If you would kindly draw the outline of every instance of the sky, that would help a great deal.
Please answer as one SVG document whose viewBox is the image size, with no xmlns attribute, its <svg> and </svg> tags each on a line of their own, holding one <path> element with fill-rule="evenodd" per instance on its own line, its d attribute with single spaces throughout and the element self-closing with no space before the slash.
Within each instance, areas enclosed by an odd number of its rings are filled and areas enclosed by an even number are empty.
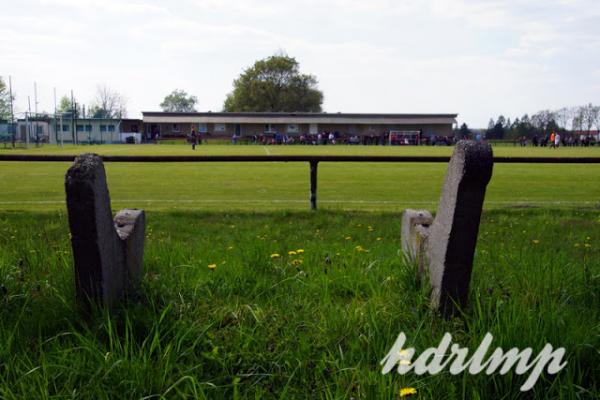
<svg viewBox="0 0 600 400">
<path fill-rule="evenodd" d="M 198 111 L 220 111 L 235 78 L 256 61 L 282 51 L 299 61 L 301 72 L 315 75 L 324 94 L 324 112 L 420 113 L 459 113 L 458 121 L 473 127 L 486 127 L 490 118 L 501 114 L 512 118 L 540 110 L 600 102 L 600 0 L 508 0 L 504 1 L 444 0 L 189 0 L 174 1 L 68 0 L 1 0 L 0 5 L 0 77 L 12 76 L 17 112 L 27 111 L 29 95 L 34 110 L 34 81 L 37 85 L 38 111 L 54 109 L 54 87 L 59 98 L 72 90 L 81 103 L 90 105 L 100 84 L 125 95 L 129 117 L 141 117 L 141 111 L 158 111 L 162 99 L 174 89 L 182 89 L 198 97 Z"/>
</svg>

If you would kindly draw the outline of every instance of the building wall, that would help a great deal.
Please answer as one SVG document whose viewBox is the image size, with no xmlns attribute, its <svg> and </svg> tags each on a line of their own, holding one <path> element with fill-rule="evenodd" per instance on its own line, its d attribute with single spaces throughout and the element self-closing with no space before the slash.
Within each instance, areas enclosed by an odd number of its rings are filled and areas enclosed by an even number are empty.
<svg viewBox="0 0 600 400">
<path fill-rule="evenodd" d="M 428 124 L 422 125 L 400 124 L 373 124 L 369 125 L 361 124 L 270 124 L 271 133 L 277 132 L 288 135 L 297 136 L 310 134 L 312 126 L 317 133 L 330 132 L 337 132 L 341 135 L 376 136 L 389 133 L 389 131 L 422 131 L 424 136 L 452 136 L 452 128 L 451 124 Z M 209 138 L 230 138 L 236 131 L 236 125 L 240 126 L 239 133 L 243 136 L 261 135 L 265 134 L 266 124 L 249 123 L 239 124 L 227 123 L 223 124 L 213 123 L 202 124 L 182 123 L 174 124 L 170 123 L 146 124 L 144 129 L 147 139 L 152 126 L 159 126 L 161 138 L 180 137 L 187 137 L 191 132 L 193 127 L 198 132 L 202 131 L 201 126 L 206 128 Z M 297 130 L 289 130 L 293 125 Z"/>
<path fill-rule="evenodd" d="M 61 121 L 57 120 L 56 124 L 52 124 L 52 128 L 51 143 L 60 143 L 62 138 L 62 143 L 72 143 L 75 141 L 78 143 L 121 143 L 120 130 L 121 128 L 119 120 L 104 120 L 78 119 L 74 121 L 63 120 L 61 126 Z"/>
</svg>

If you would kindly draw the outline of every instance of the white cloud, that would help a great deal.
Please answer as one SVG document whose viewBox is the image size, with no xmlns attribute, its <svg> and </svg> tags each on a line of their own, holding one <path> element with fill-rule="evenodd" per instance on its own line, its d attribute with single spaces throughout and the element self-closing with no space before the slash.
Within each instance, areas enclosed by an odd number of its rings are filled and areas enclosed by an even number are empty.
<svg viewBox="0 0 600 400">
<path fill-rule="evenodd" d="M 485 125 L 491 115 L 532 112 L 538 109 L 587 101 L 600 103 L 600 94 L 592 89 L 597 82 L 600 62 L 600 2 L 595 0 L 507 0 L 503 1 L 447 0 L 278 0 L 186 0 L 175 3 L 158 0 L 121 1 L 115 0 L 23 0 L 5 5 L 0 21 L 0 56 L 4 74 L 11 74 L 16 85 L 19 106 L 25 109 L 27 96 L 32 94 L 32 82 L 37 80 L 41 107 L 52 109 L 51 87 L 58 86 L 60 95 L 72 88 L 85 103 L 90 100 L 98 83 L 107 84 L 124 93 L 130 100 L 130 114 L 157 108 L 163 95 L 178 86 L 198 95 L 202 109 L 219 109 L 233 79 L 255 60 L 282 48 L 300 61 L 302 70 L 316 75 L 325 94 L 325 108 L 331 111 L 458 112 L 472 125 Z"/>
</svg>

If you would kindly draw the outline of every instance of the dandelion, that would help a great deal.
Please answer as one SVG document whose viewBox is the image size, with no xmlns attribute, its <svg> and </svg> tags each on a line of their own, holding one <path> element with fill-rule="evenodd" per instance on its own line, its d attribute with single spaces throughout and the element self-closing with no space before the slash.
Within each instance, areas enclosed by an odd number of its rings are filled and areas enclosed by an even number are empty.
<svg viewBox="0 0 600 400">
<path fill-rule="evenodd" d="M 301 254 L 304 253 L 304 249 L 297 249 L 296 252 L 297 254 Z"/>
<path fill-rule="evenodd" d="M 345 240 L 350 240 L 353 238 L 351 236 L 347 236 L 346 238 L 345 236 Z"/>
<path fill-rule="evenodd" d="M 538 244 L 541 242 L 539 240 L 535 239 L 531 241 L 534 243 L 532 244 Z"/>
<path fill-rule="evenodd" d="M 407 397 L 413 395 L 417 393 L 417 391 L 416 389 L 411 387 L 406 387 L 408 388 L 401 388 L 399 394 L 400 397 Z"/>
<path fill-rule="evenodd" d="M 369 252 L 369 250 L 365 249 L 360 245 L 359 245 L 355 247 L 355 250 L 359 252 Z"/>
<path fill-rule="evenodd" d="M 208 267 L 211 271 L 212 270 L 216 269 L 217 265 L 218 264 L 209 264 Z"/>
<path fill-rule="evenodd" d="M 273 259 L 281 257 L 280 256 L 280 254 L 276 253 L 274 253 L 269 256 Z"/>
<path fill-rule="evenodd" d="M 591 244 L 585 243 L 585 247 L 587 248 L 591 248 L 592 247 Z"/>
<path fill-rule="evenodd" d="M 291 264 L 294 266 L 298 266 L 302 264 L 303 262 L 303 260 L 299 259 L 295 259 L 293 260 L 292 260 Z"/>
<path fill-rule="evenodd" d="M 288 255 L 296 255 L 297 253 L 296 251 L 292 250 L 290 251 L 288 251 Z"/>
<path fill-rule="evenodd" d="M 235 248 L 233 246 L 229 246 L 227 249 L 227 250 L 231 250 Z"/>
<path fill-rule="evenodd" d="M 380 241 L 383 239 L 381 237 L 377 237 L 376 240 L 376 241 Z"/>
</svg>

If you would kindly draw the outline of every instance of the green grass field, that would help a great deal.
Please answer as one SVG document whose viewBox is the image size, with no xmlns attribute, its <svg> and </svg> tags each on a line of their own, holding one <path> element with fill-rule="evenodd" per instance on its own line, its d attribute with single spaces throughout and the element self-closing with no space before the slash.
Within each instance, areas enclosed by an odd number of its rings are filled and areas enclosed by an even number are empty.
<svg viewBox="0 0 600 400">
<path fill-rule="evenodd" d="M 600 165 L 497 164 L 486 197 L 470 291 L 470 305 L 460 317 L 446 321 L 430 309 L 427 288 L 416 285 L 414 269 L 402 262 L 399 239 L 401 211 L 408 206 L 435 210 L 447 165 L 430 163 L 389 164 L 323 163 L 319 166 L 319 212 L 308 212 L 308 167 L 306 163 L 166 164 L 106 163 L 114 210 L 125 206 L 146 208 L 148 221 L 141 297 L 109 314 L 99 310 L 86 317 L 75 305 L 71 251 L 64 199 L 64 176 L 69 163 L 0 162 L 0 399 L 47 398 L 105 399 L 250 398 L 397 399 L 401 387 L 415 387 L 419 399 L 519 399 L 595 399 L 600 389 Z M 475 350 L 487 331 L 494 335 L 493 347 L 531 347 L 536 355 L 547 342 L 567 350 L 567 367 L 556 375 L 544 375 L 529 393 L 518 391 L 525 378 L 512 372 L 505 375 L 415 375 L 381 374 L 380 362 L 402 330 L 418 352 L 437 345 L 446 331 L 460 344 Z M 354 154 L 450 155 L 451 148 L 201 146 L 196 154 Z M 106 146 L 27 149 L 27 153 L 194 154 L 186 145 Z M 496 155 L 548 155 L 551 149 L 494 148 Z M 562 156 L 600 156 L 600 148 L 556 150 Z M 14 154 L 23 150 L 0 150 L 0 154 Z"/>
<path fill-rule="evenodd" d="M 106 166 L 110 189 L 115 207 L 142 207 L 149 210 L 281 210 L 291 209 L 302 210 L 308 208 L 309 175 L 307 163 L 176 163 L 146 164 L 110 163 Z M 321 163 L 319 167 L 318 198 L 320 208 L 400 211 L 408 207 L 436 207 L 446 167 L 440 163 Z M 551 164 L 497 164 L 486 198 L 486 208 L 514 206 L 576 207 L 594 207 L 600 203 L 600 164 L 555 165 Z M 297 154 L 444 155 L 451 155 L 451 147 L 310 146 L 202 146 L 194 153 L 188 145 L 101 145 L 59 148 L 48 146 L 26 150 L 4 150 L 0 154 L 26 153 L 31 154 L 78 154 L 82 152 L 95 152 L 101 154 L 142 154 L 151 155 L 218 154 Z M 32 163 L 0 162 L 0 186 L 11 189 L 0 191 L 0 208 L 8 210 L 56 210 L 64 208 L 63 178 L 69 163 Z M 505 147 L 494 148 L 495 155 L 516 156 L 544 156 L 548 155 L 575 156 L 600 156 L 600 148 L 576 148 L 560 149 Z"/>
</svg>

